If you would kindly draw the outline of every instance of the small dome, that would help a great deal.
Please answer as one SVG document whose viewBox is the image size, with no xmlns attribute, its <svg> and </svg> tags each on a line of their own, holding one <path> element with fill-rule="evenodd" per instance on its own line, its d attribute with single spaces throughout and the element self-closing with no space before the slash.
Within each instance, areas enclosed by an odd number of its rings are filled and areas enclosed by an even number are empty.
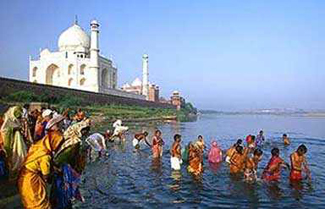
<svg viewBox="0 0 325 209">
<path fill-rule="evenodd" d="M 97 20 L 92 20 L 91 23 L 91 25 L 95 24 L 98 25 L 98 24 Z"/>
<path fill-rule="evenodd" d="M 136 78 L 132 83 L 131 85 L 134 86 L 141 86 L 142 84 L 141 80 L 138 78 Z"/>
<path fill-rule="evenodd" d="M 77 47 L 81 48 L 79 46 L 89 49 L 90 45 L 90 38 L 87 34 L 79 25 L 75 24 L 74 25 L 70 27 L 66 30 L 60 35 L 58 43 L 59 49 L 61 51 L 66 51 L 64 50 L 72 51 L 76 49 Z"/>
</svg>

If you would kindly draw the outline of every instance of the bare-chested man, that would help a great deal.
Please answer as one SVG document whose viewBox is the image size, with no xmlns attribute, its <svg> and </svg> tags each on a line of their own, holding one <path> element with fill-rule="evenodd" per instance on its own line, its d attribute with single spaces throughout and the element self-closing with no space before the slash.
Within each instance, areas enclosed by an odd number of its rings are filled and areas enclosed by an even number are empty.
<svg viewBox="0 0 325 209">
<path fill-rule="evenodd" d="M 309 179 L 311 178 L 310 171 L 308 167 L 305 155 L 307 152 L 307 147 L 303 144 L 299 146 L 296 152 L 295 152 L 290 155 L 291 165 L 290 180 L 294 181 L 298 181 L 302 180 L 302 171 L 304 171 Z"/>
</svg>

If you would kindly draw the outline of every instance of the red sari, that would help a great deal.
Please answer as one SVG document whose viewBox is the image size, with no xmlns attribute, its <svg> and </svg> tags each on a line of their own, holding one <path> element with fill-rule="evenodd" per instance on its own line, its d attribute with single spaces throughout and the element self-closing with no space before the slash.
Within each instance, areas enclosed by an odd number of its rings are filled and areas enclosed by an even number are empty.
<svg viewBox="0 0 325 209">
<path fill-rule="evenodd" d="M 162 155 L 162 147 L 163 141 L 160 137 L 154 136 L 153 139 L 153 143 L 152 148 L 153 158 L 160 158 Z"/>
<path fill-rule="evenodd" d="M 278 156 L 273 156 L 268 163 L 268 164 L 264 170 L 262 175 L 262 179 L 266 180 L 267 181 L 276 181 L 280 179 L 281 173 L 281 169 L 280 164 L 284 161 Z M 277 168 L 275 170 L 271 171 L 270 168 L 276 165 L 277 165 Z"/>
</svg>

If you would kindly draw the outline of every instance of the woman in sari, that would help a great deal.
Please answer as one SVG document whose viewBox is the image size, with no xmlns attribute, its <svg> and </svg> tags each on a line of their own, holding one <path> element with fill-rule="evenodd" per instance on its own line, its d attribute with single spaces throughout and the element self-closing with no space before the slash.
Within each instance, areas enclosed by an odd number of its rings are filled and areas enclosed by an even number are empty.
<svg viewBox="0 0 325 209">
<path fill-rule="evenodd" d="M 156 130 L 153 138 L 152 147 L 153 158 L 158 158 L 162 157 L 164 141 L 163 140 L 161 137 L 162 134 L 160 130 Z"/>
<path fill-rule="evenodd" d="M 203 171 L 201 155 L 201 150 L 192 144 L 190 144 L 189 151 L 189 161 L 188 172 L 195 174 L 193 175 L 198 175 Z"/>
<path fill-rule="evenodd" d="M 59 115 L 49 121 L 48 132 L 46 136 L 42 139 L 30 147 L 27 155 L 19 174 L 18 183 L 19 192 L 25 209 L 34 208 L 44 209 L 51 208 L 50 204 L 46 190 L 46 183 L 49 176 L 51 172 L 52 162 L 53 153 L 55 153 L 63 142 L 63 136 L 60 130 L 59 123 L 64 120 L 64 116 Z"/>
<path fill-rule="evenodd" d="M 20 120 L 22 116 L 23 112 L 23 108 L 19 106 L 15 106 L 10 108 L 5 114 L 3 123 L 1 127 L 1 132 L 3 143 L 3 147 L 7 155 L 7 161 L 9 168 L 9 170 L 14 171 L 18 171 L 22 164 L 27 154 L 27 147 L 21 133 L 22 127 Z"/>
<path fill-rule="evenodd" d="M 211 148 L 208 154 L 208 161 L 211 163 L 218 163 L 222 161 L 222 152 L 218 145 L 216 141 L 213 141 L 212 144 Z"/>
<path fill-rule="evenodd" d="M 280 152 L 278 148 L 273 148 L 271 151 L 272 156 L 263 172 L 262 177 L 265 181 L 277 181 L 280 179 L 281 175 L 281 169 L 282 167 L 286 167 L 290 168 L 290 166 L 286 163 L 285 163 L 283 159 L 279 156 Z"/>
</svg>

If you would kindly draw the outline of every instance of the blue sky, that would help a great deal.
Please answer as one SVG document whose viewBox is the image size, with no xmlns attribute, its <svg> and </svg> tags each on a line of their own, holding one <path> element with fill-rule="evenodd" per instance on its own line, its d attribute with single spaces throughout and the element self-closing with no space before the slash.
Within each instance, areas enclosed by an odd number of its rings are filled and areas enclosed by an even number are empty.
<svg viewBox="0 0 325 209">
<path fill-rule="evenodd" d="M 160 85 L 162 96 L 169 96 L 173 90 L 178 90 L 198 107 L 203 109 L 236 110 L 279 107 L 286 108 L 325 109 L 325 27 L 325 1 L 319 1 L 188 1 L 173 1 L 169 0 L 159 1 L 129 1 L 125 0 L 107 1 L 31 1 L 1 0 L 0 5 L 0 75 L 27 80 L 29 55 L 37 56 L 39 49 L 47 47 L 56 51 L 59 34 L 73 23 L 75 15 L 78 15 L 79 23 L 85 30 L 89 31 L 89 23 L 94 17 L 100 22 L 100 52 L 108 57 L 112 56 L 119 69 L 119 86 L 141 75 L 141 57 L 144 52 L 149 54 L 150 81 Z"/>
</svg>

